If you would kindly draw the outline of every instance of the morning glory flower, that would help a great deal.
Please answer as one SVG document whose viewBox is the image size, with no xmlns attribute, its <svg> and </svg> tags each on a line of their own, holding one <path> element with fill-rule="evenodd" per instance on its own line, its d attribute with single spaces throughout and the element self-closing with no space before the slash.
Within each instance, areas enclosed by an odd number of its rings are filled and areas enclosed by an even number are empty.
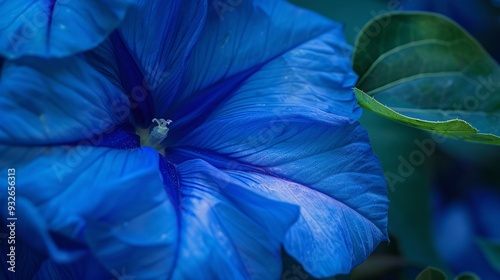
<svg viewBox="0 0 500 280">
<path fill-rule="evenodd" d="M 432 218 L 434 245 L 438 254 L 454 273 L 472 272 L 476 274 L 482 279 L 496 279 L 500 277 L 499 273 L 488 260 L 486 255 L 481 249 L 481 240 L 496 243 L 500 242 L 500 225 L 497 220 L 500 213 L 500 194 L 497 187 L 486 181 L 478 179 L 478 166 L 470 163 L 465 166 L 461 166 L 455 161 L 445 173 L 438 177 L 437 186 L 433 191 Z M 455 174 L 464 174 L 459 177 Z"/>
<path fill-rule="evenodd" d="M 454 273 L 459 274 L 463 272 L 473 272 L 478 275 L 482 279 L 495 279 L 500 277 L 500 275 L 489 262 L 484 254 L 481 250 L 478 241 L 481 239 L 499 243 L 500 239 L 500 228 L 497 221 L 500 210 L 500 196 L 497 192 L 481 186 L 476 190 L 467 192 L 466 196 L 463 196 L 452 199 L 447 198 L 447 194 L 436 191 L 435 197 L 436 203 L 434 210 L 435 215 L 433 219 L 434 229 L 434 241 L 438 254 L 450 267 Z"/>
<path fill-rule="evenodd" d="M 26 42 L 26 46 L 17 52 L 2 40 L 0 87 L 0 134 L 1 174 L 14 167 L 17 175 L 16 214 L 18 220 L 19 262 L 31 264 L 21 272 L 25 278 L 108 279 L 122 273 L 141 279 L 280 279 L 282 247 L 315 277 L 325 277 L 348 272 L 363 261 L 380 242 L 387 240 L 387 209 L 386 186 L 379 161 L 373 153 L 366 133 L 357 121 L 361 113 L 351 90 L 357 79 L 350 62 L 351 49 L 344 41 L 341 25 L 281 1 L 109 1 L 105 7 L 91 5 L 82 11 L 75 7 L 67 14 L 61 12 L 57 21 L 67 26 L 80 26 L 63 39 L 52 33 L 56 16 L 41 31 L 40 39 Z M 51 2 L 57 9 L 58 1 L 34 1 L 21 10 L 13 9 L 14 3 L 1 3 L 18 14 L 0 19 L 0 30 L 18 30 L 9 19 L 22 17 L 32 4 Z M 70 7 L 72 0 L 60 7 Z M 127 14 L 120 20 L 124 7 Z M 90 8 L 101 12 L 89 13 Z"/>
</svg>

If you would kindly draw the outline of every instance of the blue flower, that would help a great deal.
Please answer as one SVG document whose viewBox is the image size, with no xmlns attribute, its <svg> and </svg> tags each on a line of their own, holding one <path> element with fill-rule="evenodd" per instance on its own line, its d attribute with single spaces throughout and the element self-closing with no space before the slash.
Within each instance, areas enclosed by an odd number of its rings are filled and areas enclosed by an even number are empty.
<svg viewBox="0 0 500 280">
<path fill-rule="evenodd" d="M 465 272 L 472 272 L 476 274 L 482 279 L 495 279 L 500 278 L 500 274 L 493 265 L 487 251 L 481 247 L 494 246 L 500 242 L 500 225 L 497 220 L 500 213 L 500 194 L 494 177 L 485 176 L 496 161 L 500 148 L 492 146 L 478 146 L 474 144 L 462 145 L 461 148 L 468 147 L 468 152 L 474 151 L 476 155 L 483 155 L 482 157 L 472 158 L 466 152 L 458 155 L 449 153 L 452 148 L 456 148 L 460 143 L 451 142 L 449 146 L 445 146 L 448 159 L 443 166 L 442 170 L 435 175 L 436 180 L 432 195 L 432 222 L 434 247 L 439 256 L 453 273 L 458 274 Z"/>
<path fill-rule="evenodd" d="M 468 190 L 457 196 L 453 196 L 441 189 L 436 190 L 434 196 L 433 222 L 434 228 L 434 243 L 439 255 L 450 267 L 454 273 L 459 274 L 463 272 L 472 272 L 478 275 L 482 279 L 496 279 L 500 278 L 500 273 L 493 268 L 482 251 L 478 242 L 483 239 L 492 242 L 500 242 L 500 227 L 497 220 L 500 213 L 500 196 L 496 190 L 482 186 L 470 186 Z"/>
<path fill-rule="evenodd" d="M 132 3 L 117 29 L 113 29 L 119 16 L 111 17 L 106 13 L 84 13 L 74 7 L 74 16 L 61 16 L 61 21 L 73 22 L 88 29 L 73 31 L 70 46 L 42 30 L 41 40 L 27 41 L 26 51 L 15 53 L 2 41 L 2 66 L 0 80 L 0 133 L 1 175 L 9 168 L 16 168 L 17 184 L 16 199 L 17 237 L 23 248 L 30 251 L 30 267 L 22 272 L 25 278 L 108 279 L 122 273 L 141 279 L 278 279 L 281 273 L 281 248 L 300 262 L 316 278 L 346 273 L 365 259 L 380 242 L 387 240 L 387 210 L 386 185 L 379 162 L 372 151 L 365 131 L 356 121 L 361 113 L 352 91 L 357 78 L 350 63 L 351 48 L 344 41 L 341 25 L 281 1 L 139 1 Z M 107 6 L 94 8 L 121 11 L 127 1 L 111 1 Z M 0 19 L 0 29 L 29 9 L 33 3 L 13 16 Z M 100 38 L 112 30 L 109 36 L 91 43 L 84 37 L 95 32 Z M 93 26 L 94 22 L 103 23 L 105 28 Z M 0 194 L 2 200 L 7 200 L 5 191 Z M 1 9 L 16 6 L 10 2 Z"/>
</svg>

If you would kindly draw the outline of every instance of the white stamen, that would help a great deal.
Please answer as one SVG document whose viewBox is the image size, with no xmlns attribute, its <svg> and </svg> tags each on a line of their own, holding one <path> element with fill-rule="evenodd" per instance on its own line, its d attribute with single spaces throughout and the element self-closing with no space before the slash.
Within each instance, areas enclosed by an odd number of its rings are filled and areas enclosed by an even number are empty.
<svg viewBox="0 0 500 280">
<path fill-rule="evenodd" d="M 156 122 L 159 126 L 166 127 L 166 126 L 171 124 L 173 121 L 169 119 L 166 120 L 162 118 L 160 119 L 155 118 L 151 121 L 154 122 Z"/>
<path fill-rule="evenodd" d="M 165 140 L 168 134 L 169 129 L 167 126 L 171 124 L 173 120 L 167 119 L 168 120 L 162 119 L 163 118 L 159 119 L 154 118 L 151 122 L 155 122 L 159 125 L 155 127 L 154 127 L 150 133 L 148 138 L 149 144 L 150 145 L 154 147 L 161 147 L 161 143 Z"/>
</svg>

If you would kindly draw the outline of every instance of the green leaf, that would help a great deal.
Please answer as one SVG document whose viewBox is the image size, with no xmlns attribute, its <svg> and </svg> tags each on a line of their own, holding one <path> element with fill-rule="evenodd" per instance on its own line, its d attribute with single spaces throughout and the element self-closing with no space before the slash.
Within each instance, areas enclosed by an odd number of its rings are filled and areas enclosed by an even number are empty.
<svg viewBox="0 0 500 280">
<path fill-rule="evenodd" d="M 500 273 L 500 243 L 498 242 L 494 242 L 486 239 L 478 238 L 477 237 L 476 241 L 484 255 L 490 264 L 494 269 Z"/>
<path fill-rule="evenodd" d="M 358 102 L 362 107 L 372 111 L 389 119 L 421 129 L 431 132 L 440 134 L 462 140 L 466 140 L 476 142 L 480 142 L 490 144 L 500 144 L 500 138 L 492 134 L 478 133 L 478 130 L 465 121 L 460 119 L 455 119 L 444 121 L 429 121 L 406 116 L 393 110 L 387 106 L 381 103 L 371 96 L 355 87 L 354 90 Z"/>
<path fill-rule="evenodd" d="M 447 278 L 444 273 L 440 270 L 432 267 L 429 267 L 427 268 L 421 272 L 419 274 L 416 278 L 416 280 L 446 280 Z"/>
<path fill-rule="evenodd" d="M 368 23 L 360 33 L 356 43 L 353 61 L 354 68 L 360 77 L 357 86 L 356 95 L 361 106 L 388 118 L 411 126 L 463 140 L 500 145 L 500 67 L 469 34 L 453 22 L 437 14 L 413 12 L 409 13 L 393 13 L 378 17 Z"/>
</svg>

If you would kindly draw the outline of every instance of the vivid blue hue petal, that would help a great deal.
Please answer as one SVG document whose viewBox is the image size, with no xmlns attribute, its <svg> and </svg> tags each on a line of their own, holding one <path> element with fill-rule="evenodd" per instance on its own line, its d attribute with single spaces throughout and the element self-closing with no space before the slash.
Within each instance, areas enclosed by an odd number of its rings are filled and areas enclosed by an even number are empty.
<svg viewBox="0 0 500 280">
<path fill-rule="evenodd" d="M 286 251 L 300 261 L 303 266 L 317 277 L 326 277 L 335 274 L 348 274 L 352 268 L 364 261 L 380 242 L 386 240 L 385 227 L 382 231 L 376 224 L 358 212 L 358 208 L 364 208 L 373 194 L 351 200 L 347 206 L 341 199 L 314 189 L 310 187 L 273 176 L 244 172 L 228 172 L 233 176 L 244 182 L 251 189 L 258 189 L 268 197 L 301 206 L 301 216 L 299 220 L 289 231 L 284 243 Z M 370 207 L 374 213 L 383 213 L 386 202 L 380 201 L 370 203 Z M 341 188 L 344 184 L 338 182 L 337 186 L 331 185 L 331 189 Z"/>
<path fill-rule="evenodd" d="M 274 112 L 278 114 L 295 111 L 307 113 L 314 111 L 345 117 L 354 121 L 360 117 L 361 111 L 352 92 L 352 88 L 357 80 L 357 76 L 352 69 L 351 60 L 351 49 L 345 42 L 341 25 L 335 25 L 329 32 L 319 37 L 304 43 L 270 61 L 242 83 L 241 87 L 214 111 L 209 120 L 220 119 L 234 116 L 240 113 Z"/>
<path fill-rule="evenodd" d="M 250 174 L 244 180 L 245 185 L 251 184 L 255 190 L 271 198 L 301 205 L 301 217 L 288 234 L 284 248 L 303 265 L 307 271 L 318 277 L 323 277 L 349 272 L 351 268 L 362 262 L 381 241 L 387 240 L 387 189 L 380 165 L 370 146 L 366 133 L 355 120 L 360 115 L 351 89 L 357 79 L 350 66 L 349 50 L 344 49 L 340 27 L 298 47 L 271 61 L 250 77 L 201 126 L 190 131 L 172 126 L 172 147 L 166 150 L 166 156 L 177 162 L 192 158 L 201 158 L 222 169 L 236 170 Z M 177 139 L 177 133 L 185 137 Z"/>
<path fill-rule="evenodd" d="M 187 134 L 195 127 L 207 119 L 221 119 L 238 114 L 257 114 L 263 111 L 268 112 L 273 111 L 278 118 L 282 113 L 307 112 L 316 111 L 336 114 L 355 120 L 360 117 L 361 111 L 352 92 L 352 88 L 357 80 L 357 76 L 352 69 L 350 57 L 351 51 L 350 47 L 345 43 L 341 25 L 334 25 L 329 32 L 315 39 L 300 45 L 260 67 L 258 72 L 254 73 L 238 86 L 237 92 L 234 87 L 231 93 L 224 97 L 224 101 L 209 109 L 212 114 L 205 116 L 207 109 L 203 106 L 190 108 L 183 113 L 186 117 L 181 117 L 171 125 L 168 141 L 173 144 L 182 142 L 181 138 Z M 214 95 L 220 93 L 215 90 Z"/>
<path fill-rule="evenodd" d="M 205 277 L 209 274 L 220 279 L 259 279 L 269 277 L 278 278 L 281 272 L 281 245 L 289 228 L 297 220 L 299 210 L 296 206 L 267 199 L 244 189 L 240 181 L 232 179 L 215 168 L 200 160 L 186 161 L 178 166 L 178 185 L 164 186 L 158 166 L 159 158 L 156 152 L 147 148 L 130 151 L 119 151 L 102 148 L 85 147 L 87 154 L 75 147 L 42 149 L 35 147 L 24 153 L 27 148 L 11 148 L 0 151 L 10 159 L 0 170 L 5 173 L 7 167 L 16 163 L 17 174 L 30 174 L 19 178 L 17 184 L 27 187 L 18 190 L 17 197 L 27 202 L 33 211 L 27 213 L 44 227 L 31 227 L 29 233 L 34 246 L 43 243 L 39 250 L 46 251 L 52 259 L 60 262 L 46 264 L 48 268 L 40 268 L 38 273 L 49 273 L 43 269 L 64 275 L 72 275 L 82 268 L 75 264 L 81 261 L 84 254 L 89 252 L 109 272 L 126 270 L 127 274 L 142 279 L 158 279 L 170 274 L 174 279 L 184 279 L 189 276 Z M 164 187 L 172 188 L 179 193 L 181 200 L 175 211 Z M 59 256 L 46 249 L 49 245 L 56 247 L 56 253 L 73 254 L 73 256 Z M 70 240 L 73 244 L 59 240 L 49 232 Z M 24 220 L 31 223 L 36 222 L 23 216 Z"/>
<path fill-rule="evenodd" d="M 148 121 L 154 117 L 170 118 L 175 122 L 185 123 L 190 121 L 203 119 L 250 75 L 268 61 L 285 52 L 332 29 L 340 29 L 339 25 L 312 13 L 295 7 L 283 1 L 262 1 L 236 1 L 231 4 L 214 1 L 208 7 L 206 2 L 185 2 L 168 1 L 160 2 L 146 1 L 128 15 L 124 23 L 118 31 L 118 38 L 112 37 L 114 52 L 125 53 L 119 56 L 125 66 L 120 67 L 119 71 L 129 85 L 124 87 L 126 92 L 131 93 L 139 87 L 144 95 L 155 100 L 153 109 L 147 104 L 144 116 L 138 117 L 138 124 L 149 125 Z M 137 33 L 142 26 L 149 26 L 148 31 Z M 346 55 L 350 55 L 350 51 L 346 51 Z M 307 17 L 307 21 L 302 20 Z"/>
<path fill-rule="evenodd" d="M 32 247 L 50 248 L 56 244 L 58 250 L 46 250 L 52 260 L 70 265 L 80 261 L 78 253 L 90 252 L 108 272 L 125 270 L 139 279 L 158 279 L 168 274 L 173 265 L 167 257 L 175 246 L 177 232 L 175 211 L 168 198 L 159 167 L 159 155 L 155 150 L 148 148 L 122 151 L 103 148 L 83 147 L 17 148 L 11 146 L 0 151 L 9 160 L 0 166 L 0 171 L 6 174 L 6 169 L 15 167 L 18 175 L 16 198 L 25 206 L 17 212 L 19 219 L 34 224 L 30 232 L 20 229 L 19 238 L 25 233 L 24 240 L 31 243 Z M 6 204 L 6 191 L 0 194 L 2 205 Z M 63 257 L 53 252 L 64 252 Z"/>
<path fill-rule="evenodd" d="M 170 150 L 170 156 L 180 159 L 200 157 L 222 169 L 241 171 L 237 175 L 244 184 L 270 198 L 295 204 L 301 206 L 301 219 L 291 229 L 285 241 L 285 249 L 301 263 L 307 271 L 318 277 L 324 277 L 342 273 L 347 273 L 355 266 L 362 262 L 381 241 L 386 241 L 387 211 L 386 186 L 378 161 L 372 152 L 365 132 L 357 123 L 349 124 L 348 120 L 324 115 L 326 121 L 311 120 L 306 117 L 282 115 L 280 119 L 270 114 L 258 117 L 242 116 L 237 119 L 228 119 L 210 122 L 198 129 L 188 136 L 199 135 L 191 141 L 186 139 L 185 146 Z"/>
<path fill-rule="evenodd" d="M 478 275 L 481 279 L 498 279 L 500 275 L 489 264 L 487 260 L 481 251 L 475 240 L 476 237 L 482 237 L 477 235 L 475 224 L 476 217 L 468 204 L 466 199 L 458 199 L 446 205 L 442 205 L 439 211 L 434 211 L 433 216 L 433 229 L 434 241 L 437 251 L 440 256 L 453 270 L 457 274 L 464 272 L 473 272 Z M 496 225 L 490 225 L 495 227 Z"/>
<path fill-rule="evenodd" d="M 178 165 L 179 189 L 181 198 L 180 213 L 180 226 L 179 247 L 176 254 L 177 259 L 173 279 L 278 279 L 281 273 L 281 244 L 289 227 L 297 220 L 298 208 L 292 205 L 267 199 L 245 189 L 241 182 L 230 177 L 214 167 L 201 160 L 191 160 Z"/>
<path fill-rule="evenodd" d="M 134 113 L 134 120 L 139 126 L 146 127 L 151 125 L 151 119 L 155 117 L 165 117 L 155 109 L 166 107 L 160 100 L 156 100 L 153 104 L 152 99 L 166 98 L 177 94 L 185 73 L 186 61 L 194 45 L 203 26 L 207 8 L 207 1 L 196 0 L 192 1 L 168 1 L 138 1 L 135 7 L 131 10 L 115 35 L 110 38 L 113 50 L 116 55 L 118 68 L 124 87 L 125 92 L 133 99 L 138 99 L 143 111 Z"/>
<path fill-rule="evenodd" d="M 342 27 L 338 24 L 305 10 L 296 7 L 284 1 L 269 0 L 257 0 L 255 1 L 228 1 L 235 4 L 229 4 L 223 1 L 214 1 L 208 11 L 206 24 L 199 41 L 190 58 L 188 72 L 184 81 L 182 90 L 174 95 L 165 95 L 158 99 L 158 105 L 163 109 L 162 114 L 174 121 L 172 128 L 180 125 L 184 126 L 195 127 L 208 116 L 223 102 L 250 76 L 271 60 L 296 47 L 323 34 L 331 31 L 340 37 L 335 44 L 337 53 L 335 57 L 326 58 L 331 62 L 341 56 L 350 56 L 350 50 L 340 35 Z M 344 69 L 347 63 L 338 63 L 337 67 Z M 308 59 L 306 64 L 318 62 Z M 353 79 L 346 78 L 346 82 L 353 82 Z"/>
<path fill-rule="evenodd" d="M 103 141 L 103 135 L 113 133 L 115 126 L 128 121 L 129 105 L 127 98 L 119 88 L 91 66 L 83 57 L 76 56 L 70 58 L 55 60 L 32 59 L 26 60 L 7 61 L 4 65 L 0 77 L 0 118 L 5 121 L 0 122 L 0 143 L 16 145 L 37 145 L 70 143 L 89 138 L 90 145 L 101 145 Z"/>
<path fill-rule="evenodd" d="M 110 0 L 106 1 L 94 0 L 79 1 L 61 0 L 37 0 L 33 1 L 23 0 L 16 1 L 0 0 L 0 9 L 2 15 L 0 22 L 0 55 L 12 59 L 24 56 L 63 57 L 91 49 L 104 41 L 109 34 L 118 26 L 125 16 L 133 0 Z"/>
</svg>

